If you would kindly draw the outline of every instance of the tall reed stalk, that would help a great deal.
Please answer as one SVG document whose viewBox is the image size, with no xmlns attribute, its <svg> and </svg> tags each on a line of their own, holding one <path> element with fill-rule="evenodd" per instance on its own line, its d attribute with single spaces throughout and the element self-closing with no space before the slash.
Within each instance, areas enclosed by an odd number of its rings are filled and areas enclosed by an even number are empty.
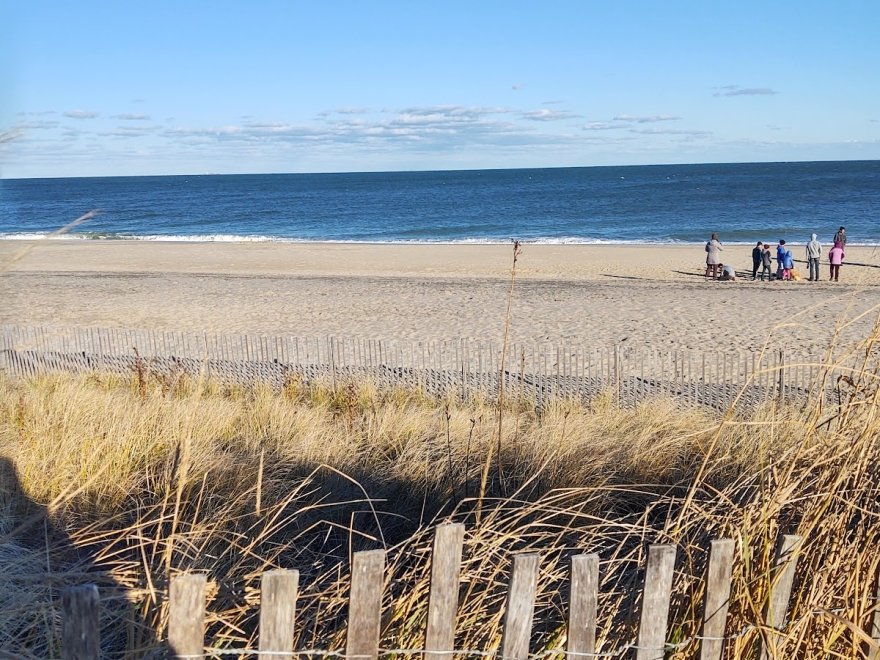
<svg viewBox="0 0 880 660">
<path fill-rule="evenodd" d="M 505 486 L 501 456 L 502 450 L 503 426 L 503 420 L 505 404 L 505 382 L 506 364 L 513 297 L 516 278 L 517 263 L 522 250 L 520 241 L 514 241 L 512 248 L 512 261 L 503 327 L 499 371 L 496 416 L 497 427 L 494 454 L 497 465 L 497 482 L 503 493 Z M 489 472 L 493 457 L 493 453 L 491 450 L 486 457 L 480 485 L 479 498 L 481 503 L 485 495 Z M 477 511 L 478 520 L 481 513 L 481 508 L 478 504 Z"/>
</svg>

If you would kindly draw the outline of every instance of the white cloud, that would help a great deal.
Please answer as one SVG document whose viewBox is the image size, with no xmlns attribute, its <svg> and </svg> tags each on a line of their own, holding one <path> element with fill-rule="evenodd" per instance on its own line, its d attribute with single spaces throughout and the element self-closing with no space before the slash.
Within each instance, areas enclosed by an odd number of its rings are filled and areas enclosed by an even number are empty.
<svg viewBox="0 0 880 660">
<path fill-rule="evenodd" d="M 318 113 L 318 117 L 325 118 L 335 115 L 353 115 L 366 114 L 370 111 L 366 108 L 360 107 L 341 107 L 336 109 L 326 110 Z"/>
<path fill-rule="evenodd" d="M 56 120 L 32 120 L 30 121 L 20 122 L 15 125 L 15 129 L 26 130 L 43 130 L 57 128 L 60 124 L 60 122 Z"/>
<path fill-rule="evenodd" d="M 502 114 L 512 112 L 508 109 L 499 107 L 473 107 L 453 105 L 439 105 L 435 106 L 418 106 L 405 108 L 399 111 L 401 115 L 428 116 L 436 116 L 474 118 L 486 115 L 497 114 Z"/>
<path fill-rule="evenodd" d="M 605 121 L 593 121 L 584 126 L 581 130 L 590 131 L 601 131 L 619 129 L 625 128 L 626 124 L 617 124 Z"/>
<path fill-rule="evenodd" d="M 698 137 L 707 137 L 713 134 L 709 131 L 676 129 L 653 128 L 632 128 L 628 131 L 631 133 L 646 135 L 676 135 Z"/>
<path fill-rule="evenodd" d="M 201 140 L 232 141 L 265 141 L 269 138 L 284 139 L 306 138 L 322 134 L 316 129 L 280 123 L 249 123 L 238 126 L 232 125 L 219 127 L 187 128 L 183 127 L 164 129 L 161 134 L 166 138 L 188 140 L 192 139 Z"/>
<path fill-rule="evenodd" d="M 136 125 L 134 126 L 128 125 L 118 126 L 115 130 L 107 132 L 103 132 L 99 134 L 114 137 L 124 137 L 128 138 L 133 137 L 139 137 L 160 131 L 160 126 L 145 125 Z"/>
<path fill-rule="evenodd" d="M 748 88 L 744 88 L 737 85 L 728 85 L 716 88 L 718 91 L 714 92 L 712 96 L 719 97 L 745 96 L 768 95 L 775 95 L 779 93 L 771 88 L 760 88 L 756 87 Z"/>
<path fill-rule="evenodd" d="M 23 136 L 23 131 L 18 128 L 13 128 L 15 129 L 0 131 L 0 144 L 11 142 L 20 138 Z"/>
<path fill-rule="evenodd" d="M 578 116 L 567 112 L 557 111 L 544 108 L 541 109 L 527 112 L 523 112 L 521 116 L 525 119 L 535 121 L 556 121 L 574 118 Z"/>
<path fill-rule="evenodd" d="M 97 112 L 77 109 L 75 110 L 67 111 L 63 113 L 65 117 L 76 119 L 90 119 L 97 118 L 100 114 Z"/>
<path fill-rule="evenodd" d="M 281 145 L 307 145 L 311 148 L 334 149 L 356 144 L 363 149 L 382 148 L 393 143 L 407 150 L 454 151 L 478 145 L 497 147 L 524 145 L 558 144 L 585 138 L 574 135 L 547 135 L 502 116 L 506 114 L 518 116 L 506 108 L 439 105 L 408 107 L 379 117 L 333 116 L 312 124 L 300 125 L 278 122 L 253 122 L 217 127 L 177 127 L 161 131 L 162 136 L 179 144 L 202 145 L 225 143 Z"/>
<path fill-rule="evenodd" d="M 122 114 L 112 115 L 111 118 L 122 120 L 131 121 L 148 121 L 152 118 L 150 116 L 145 114 L 131 113 L 126 113 Z"/>
<path fill-rule="evenodd" d="M 635 116 L 627 114 L 623 114 L 613 117 L 614 122 L 615 121 L 641 123 L 651 123 L 667 121 L 675 121 L 681 119 L 681 117 L 672 115 L 661 115 L 639 116 Z"/>
</svg>

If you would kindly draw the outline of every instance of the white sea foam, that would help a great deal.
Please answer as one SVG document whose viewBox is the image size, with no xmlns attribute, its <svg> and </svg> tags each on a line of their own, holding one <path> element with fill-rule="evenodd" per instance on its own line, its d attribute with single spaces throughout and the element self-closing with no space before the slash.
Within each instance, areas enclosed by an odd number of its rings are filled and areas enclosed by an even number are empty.
<svg viewBox="0 0 880 660">
<path fill-rule="evenodd" d="M 184 235 L 136 235 L 111 233 L 103 234 L 85 234 L 69 233 L 55 236 L 47 232 L 43 233 L 0 233 L 0 240 L 20 241 L 55 240 L 88 241 L 130 241 L 207 243 L 214 242 L 226 243 L 243 242 L 253 243 L 266 242 L 302 244 L 354 244 L 377 245 L 509 245 L 515 239 L 487 238 L 468 238 L 449 240 L 438 239 L 432 240 L 399 239 L 395 240 L 315 239 L 309 239 L 264 235 L 208 234 Z M 517 239 L 523 244 L 546 245 L 615 245 L 702 246 L 704 241 L 688 241 L 651 239 L 647 240 L 570 237 L 533 237 Z M 848 242 L 849 247 L 879 247 L 880 242 Z M 754 246 L 754 241 L 725 241 L 724 245 L 737 246 Z M 803 242 L 789 241 L 788 245 L 803 245 Z"/>
</svg>

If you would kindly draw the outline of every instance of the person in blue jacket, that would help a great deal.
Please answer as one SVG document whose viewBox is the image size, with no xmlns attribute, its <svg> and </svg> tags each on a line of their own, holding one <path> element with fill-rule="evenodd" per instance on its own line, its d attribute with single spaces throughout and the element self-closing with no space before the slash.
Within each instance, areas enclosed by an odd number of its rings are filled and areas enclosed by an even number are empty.
<svg viewBox="0 0 880 660">
<path fill-rule="evenodd" d="M 776 249 L 776 257 L 777 263 L 776 278 L 777 280 L 782 279 L 783 275 L 785 254 L 786 250 L 785 245 L 785 240 L 780 240 Z"/>
<path fill-rule="evenodd" d="M 790 250 L 786 248 L 783 255 L 783 280 L 792 280 L 792 270 L 794 267 L 794 262 L 792 254 Z"/>
</svg>

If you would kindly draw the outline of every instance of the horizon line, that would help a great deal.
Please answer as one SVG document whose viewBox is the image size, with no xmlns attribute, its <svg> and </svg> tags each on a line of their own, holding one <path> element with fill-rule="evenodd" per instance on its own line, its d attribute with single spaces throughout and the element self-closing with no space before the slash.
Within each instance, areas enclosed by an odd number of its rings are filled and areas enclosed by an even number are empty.
<svg viewBox="0 0 880 660">
<path fill-rule="evenodd" d="M 716 165 L 752 165 L 756 164 L 769 165 L 823 163 L 867 163 L 880 162 L 880 159 L 810 159 L 806 160 L 708 161 L 701 162 L 601 165 L 550 166 L 536 167 L 507 167 L 428 169 L 354 170 L 318 171 L 301 172 L 289 171 L 241 172 L 209 172 L 166 174 L 142 174 L 71 176 L 40 176 L 6 177 L 0 176 L 0 181 L 13 181 L 59 179 L 143 178 L 206 176 L 289 176 L 375 174 L 431 173 L 450 172 L 483 172 L 580 169 L 644 168 L 649 167 L 682 167 Z"/>
</svg>

